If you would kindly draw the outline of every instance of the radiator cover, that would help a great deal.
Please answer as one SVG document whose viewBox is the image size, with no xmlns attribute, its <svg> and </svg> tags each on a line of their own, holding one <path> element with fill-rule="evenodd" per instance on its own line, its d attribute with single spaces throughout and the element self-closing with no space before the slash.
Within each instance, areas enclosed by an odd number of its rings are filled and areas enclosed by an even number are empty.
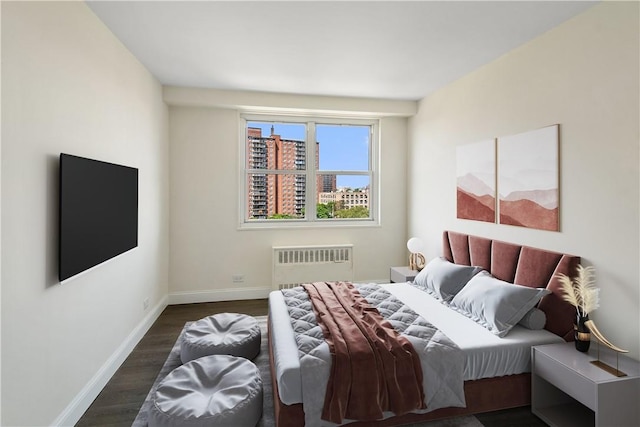
<svg viewBox="0 0 640 427">
<path fill-rule="evenodd" d="M 320 281 L 353 281 L 353 244 L 340 244 L 335 245 L 291 246 L 283 246 L 273 247 L 272 264 L 272 289 L 279 289 L 290 288 L 305 283 Z"/>
</svg>

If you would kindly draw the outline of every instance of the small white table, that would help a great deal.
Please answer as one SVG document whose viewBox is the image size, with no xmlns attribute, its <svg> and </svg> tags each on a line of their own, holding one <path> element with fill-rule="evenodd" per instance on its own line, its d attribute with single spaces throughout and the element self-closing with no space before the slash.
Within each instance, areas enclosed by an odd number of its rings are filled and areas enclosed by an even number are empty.
<svg viewBox="0 0 640 427">
<path fill-rule="evenodd" d="M 588 354 L 576 351 L 574 342 L 536 346 L 532 347 L 532 412 L 551 426 L 560 426 L 633 427 L 640 426 L 640 362 L 620 354 L 618 368 L 628 376 L 618 377 L 596 366 L 590 362 L 598 359 L 596 342 L 592 342 Z M 616 353 L 600 344 L 600 360 L 616 368 Z"/>
<path fill-rule="evenodd" d="M 398 283 L 410 281 L 413 281 L 418 273 L 418 271 L 410 269 L 408 266 L 401 266 L 397 267 L 390 267 L 390 281 L 393 283 Z"/>
</svg>

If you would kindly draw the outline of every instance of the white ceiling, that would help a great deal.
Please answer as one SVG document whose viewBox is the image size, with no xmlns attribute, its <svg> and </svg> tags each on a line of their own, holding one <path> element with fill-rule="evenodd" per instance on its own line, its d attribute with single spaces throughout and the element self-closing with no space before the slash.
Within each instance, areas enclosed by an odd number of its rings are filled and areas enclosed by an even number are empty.
<svg viewBox="0 0 640 427">
<path fill-rule="evenodd" d="M 165 85 L 302 94 L 411 100 L 417 100 L 523 44 L 594 5 L 593 1 L 465 1 L 279 1 L 88 1 L 89 7 L 142 63 Z"/>
</svg>

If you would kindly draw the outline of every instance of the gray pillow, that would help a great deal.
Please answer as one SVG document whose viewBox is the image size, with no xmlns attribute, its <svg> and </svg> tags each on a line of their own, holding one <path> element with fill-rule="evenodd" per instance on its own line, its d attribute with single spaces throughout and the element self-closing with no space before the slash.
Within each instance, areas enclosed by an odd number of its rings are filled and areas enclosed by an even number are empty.
<svg viewBox="0 0 640 427">
<path fill-rule="evenodd" d="M 418 274 L 415 278 L 413 284 L 417 287 L 425 291 L 435 297 L 446 302 L 450 301 L 465 285 L 473 276 L 483 269 L 480 267 L 469 266 L 454 264 L 443 258 L 434 258 Z"/>
<path fill-rule="evenodd" d="M 499 337 L 504 337 L 525 315 L 532 308 L 537 305 L 541 298 L 551 292 L 542 288 L 532 288 L 509 283 L 496 279 L 486 271 L 482 271 L 471 279 L 467 284 L 453 299 L 450 304 L 451 308 L 467 316 Z"/>
<path fill-rule="evenodd" d="M 539 330 L 543 329 L 546 323 L 546 316 L 545 312 L 535 307 L 530 309 L 518 323 L 518 325 L 522 326 L 528 329 L 535 330 Z"/>
</svg>

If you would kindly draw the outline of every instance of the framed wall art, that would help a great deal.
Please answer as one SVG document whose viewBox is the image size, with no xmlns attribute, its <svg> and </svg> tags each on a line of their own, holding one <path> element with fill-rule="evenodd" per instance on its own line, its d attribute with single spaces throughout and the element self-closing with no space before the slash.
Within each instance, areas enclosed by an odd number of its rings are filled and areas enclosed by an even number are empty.
<svg viewBox="0 0 640 427">
<path fill-rule="evenodd" d="M 537 229 L 559 231 L 559 124 L 514 135 L 498 138 L 498 186 L 499 208 L 499 223 Z"/>
<path fill-rule="evenodd" d="M 489 222 L 496 222 L 496 156 L 495 139 L 489 139 L 457 147 L 457 164 L 456 169 L 457 191 L 457 218 Z"/>
</svg>

